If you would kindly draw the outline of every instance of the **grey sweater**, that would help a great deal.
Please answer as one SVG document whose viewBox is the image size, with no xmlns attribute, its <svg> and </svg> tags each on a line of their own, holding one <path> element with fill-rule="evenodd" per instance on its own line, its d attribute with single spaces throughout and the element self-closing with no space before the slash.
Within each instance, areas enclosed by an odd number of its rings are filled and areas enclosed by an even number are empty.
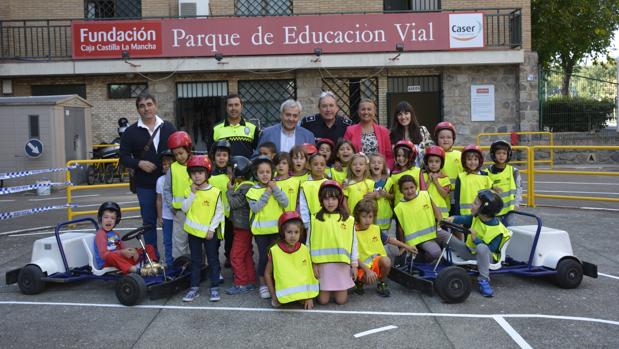
<svg viewBox="0 0 619 349">
<path fill-rule="evenodd" d="M 249 219 L 249 205 L 245 196 L 248 190 L 252 187 L 252 183 L 244 183 L 239 186 L 236 190 L 232 189 L 228 189 L 226 193 L 228 200 L 230 208 L 230 216 L 229 218 L 232 223 L 234 228 L 250 230 Z"/>
</svg>

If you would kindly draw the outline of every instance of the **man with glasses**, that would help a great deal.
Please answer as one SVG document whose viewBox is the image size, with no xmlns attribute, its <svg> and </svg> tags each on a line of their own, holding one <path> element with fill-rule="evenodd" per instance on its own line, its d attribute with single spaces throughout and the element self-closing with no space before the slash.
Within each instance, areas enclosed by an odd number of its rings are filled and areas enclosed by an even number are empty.
<svg viewBox="0 0 619 349">
<path fill-rule="evenodd" d="M 320 96 L 318 103 L 319 113 L 314 115 L 310 115 L 303 118 L 300 125 L 313 133 L 316 138 L 327 138 L 331 140 L 335 143 L 344 136 L 347 127 L 352 125 L 352 120 L 347 117 L 337 115 L 339 110 L 336 101 L 335 95 L 329 91 L 323 91 Z"/>
</svg>

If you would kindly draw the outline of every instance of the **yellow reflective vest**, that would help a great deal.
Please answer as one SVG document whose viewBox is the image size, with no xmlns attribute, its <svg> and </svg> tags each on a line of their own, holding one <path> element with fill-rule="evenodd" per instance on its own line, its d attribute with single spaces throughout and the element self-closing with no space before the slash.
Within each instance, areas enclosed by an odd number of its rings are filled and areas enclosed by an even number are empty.
<svg viewBox="0 0 619 349">
<path fill-rule="evenodd" d="M 277 186 L 285 193 L 288 198 L 288 206 L 283 211 L 297 211 L 297 205 L 300 186 L 300 181 L 295 177 L 289 177 L 289 178 L 276 181 Z"/>
<path fill-rule="evenodd" d="M 393 209 L 390 200 L 386 197 L 381 197 L 377 199 L 377 206 L 378 208 L 375 223 L 379 226 L 381 230 L 385 230 L 389 229 L 391 225 L 391 221 L 393 214 Z M 384 184 L 382 188 L 384 191 Z M 384 183 L 386 184 L 386 180 Z"/>
<path fill-rule="evenodd" d="M 331 168 L 331 179 L 335 180 L 336 181 L 341 185 L 343 185 L 345 178 L 346 180 L 347 174 L 347 167 L 342 167 L 342 168 L 341 172 L 334 168 Z"/>
<path fill-rule="evenodd" d="M 311 174 L 308 170 L 307 172 L 301 175 L 292 175 L 291 177 L 296 179 L 300 182 L 298 183 L 302 183 L 305 181 L 309 180 L 309 178 Z"/>
<path fill-rule="evenodd" d="M 399 188 L 398 182 L 401 177 L 405 175 L 410 175 L 414 178 L 417 183 L 417 187 L 419 188 L 419 181 L 420 169 L 416 167 L 413 167 L 409 169 L 395 174 L 393 174 L 389 177 L 385 186 L 385 190 L 393 193 L 394 197 L 394 205 L 396 205 L 402 200 L 403 196 Z"/>
<path fill-rule="evenodd" d="M 318 194 L 319 192 L 320 186 L 323 182 L 328 180 L 324 178 L 319 180 L 312 180 L 306 181 L 301 183 L 301 190 L 304 196 L 307 203 L 308 209 L 311 215 L 315 215 L 321 208 L 321 206 Z"/>
<path fill-rule="evenodd" d="M 492 189 L 492 180 L 485 174 L 468 173 L 464 172 L 458 175 L 460 182 L 460 190 L 459 197 L 460 215 L 470 215 L 471 213 L 472 204 L 480 190 L 488 189 Z"/>
<path fill-rule="evenodd" d="M 181 209 L 188 188 L 190 188 L 192 182 L 187 170 L 186 165 L 182 165 L 175 161 L 171 165 L 170 169 L 171 173 L 171 183 L 172 195 L 173 199 L 172 204 L 173 208 L 177 209 Z"/>
<path fill-rule="evenodd" d="M 325 213 L 323 217 L 324 221 L 317 219 L 315 215 L 311 215 L 310 228 L 310 250 L 311 258 L 313 263 L 333 263 L 340 262 L 350 264 L 354 234 L 354 219 L 351 215 L 345 220 L 340 220 L 340 214 L 336 213 Z"/>
<path fill-rule="evenodd" d="M 319 293 L 319 282 L 314 276 L 309 249 L 302 243 L 297 251 L 290 253 L 283 251 L 279 245 L 275 244 L 269 249 L 272 257 L 275 292 L 279 302 L 283 304 L 295 301 L 309 299 L 316 297 Z"/>
<path fill-rule="evenodd" d="M 265 235 L 278 233 L 278 219 L 284 211 L 272 193 L 271 193 L 266 205 L 258 212 L 250 212 L 250 226 L 253 235 Z M 267 189 L 258 184 L 248 190 L 245 197 L 249 200 L 258 201 Z"/>
<path fill-rule="evenodd" d="M 442 171 L 449 177 L 451 185 L 451 190 L 455 190 L 455 183 L 458 175 L 464 171 L 461 162 L 461 152 L 457 150 L 450 150 L 445 152 L 445 162 Z"/>
<path fill-rule="evenodd" d="M 241 119 L 245 122 L 240 123 L 236 125 L 231 125 L 226 121 L 220 123 L 216 125 L 213 129 L 213 141 L 215 142 L 221 139 L 226 139 L 230 141 L 242 141 L 251 143 L 256 135 L 255 132 L 256 126 L 247 120 Z"/>
<path fill-rule="evenodd" d="M 417 196 L 413 199 L 408 201 L 400 201 L 396 206 L 394 211 L 404 234 L 404 242 L 411 246 L 414 246 L 433 239 L 437 238 L 436 227 L 436 220 L 432 206 L 432 202 L 429 194 L 425 191 L 419 191 Z"/>
<path fill-rule="evenodd" d="M 514 171 L 511 165 L 507 164 L 502 172 L 494 174 L 488 168 L 488 176 L 492 181 L 494 186 L 498 187 L 503 191 L 497 194 L 502 198 L 503 204 L 503 208 L 498 215 L 500 216 L 504 215 L 508 212 L 513 210 L 515 205 L 516 185 L 515 179 L 513 173 Z"/>
<path fill-rule="evenodd" d="M 386 251 L 381 239 L 381 233 L 379 225 L 372 224 L 365 230 L 356 230 L 356 234 L 357 238 L 359 255 L 359 262 L 367 266 L 365 267 L 371 268 L 371 264 L 374 258 L 378 256 L 387 256 Z"/>
<path fill-rule="evenodd" d="M 186 215 L 186 219 L 183 228 L 187 233 L 200 238 L 205 238 L 213 219 L 221 192 L 215 187 L 212 186 L 207 189 L 196 191 L 194 199 L 190 208 Z M 223 224 L 224 220 L 223 219 L 219 230 L 223 232 Z M 217 238 L 221 238 L 219 232 Z"/>
<path fill-rule="evenodd" d="M 227 174 L 220 174 L 209 177 L 208 183 L 220 190 L 222 193 L 226 193 L 230 179 Z M 227 195 L 222 195 L 222 202 L 224 210 L 225 217 L 230 217 L 230 209 L 227 197 Z"/>
<path fill-rule="evenodd" d="M 491 251 L 494 261 L 498 261 L 500 258 L 500 251 L 503 246 L 511 237 L 511 232 L 499 221 L 499 225 L 492 226 L 485 224 L 479 217 L 475 216 L 470 227 L 477 233 L 477 238 L 483 241 L 484 244 L 489 245 L 493 239 L 500 235 L 502 236 L 498 251 Z M 468 234 L 465 243 L 470 248 L 472 253 L 476 253 L 476 245 L 473 241 L 470 234 Z"/>
<path fill-rule="evenodd" d="M 373 192 L 374 188 L 374 181 L 371 179 L 365 179 L 365 180 L 351 184 L 346 185 L 346 186 L 343 190 L 344 196 L 346 196 L 349 210 L 352 215 L 355 207 L 359 201 L 363 198 L 365 194 Z"/>
<path fill-rule="evenodd" d="M 449 217 L 449 210 L 450 206 L 449 199 L 449 195 L 443 198 L 437 188 L 435 183 L 429 179 L 429 175 L 427 173 L 423 173 L 423 177 L 425 184 L 426 182 L 427 190 L 426 190 L 430 195 L 431 199 L 440 211 L 443 219 Z M 443 187 L 450 186 L 450 181 L 449 177 L 443 177 L 438 179 L 439 185 Z"/>
</svg>

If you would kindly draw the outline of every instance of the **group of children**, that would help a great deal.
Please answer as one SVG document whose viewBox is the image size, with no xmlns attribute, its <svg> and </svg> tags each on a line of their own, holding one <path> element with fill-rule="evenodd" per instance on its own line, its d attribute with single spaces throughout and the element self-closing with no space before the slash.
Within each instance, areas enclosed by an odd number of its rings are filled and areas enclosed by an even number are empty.
<svg viewBox="0 0 619 349">
<path fill-rule="evenodd" d="M 387 297 L 391 294 L 385 282 L 392 264 L 383 245 L 390 244 L 397 246 L 400 254 L 406 251 L 417 254 L 417 259 L 429 262 L 437 261 L 446 242 L 468 258 L 477 258 L 480 270 L 479 289 L 484 296 L 494 295 L 489 283 L 488 263 L 509 237 L 501 220 L 502 216 L 518 207 L 521 194 L 519 172 L 510 165 L 511 146 L 505 141 L 494 142 L 489 153 L 494 163 L 487 171 L 482 170 L 484 156 L 480 148 L 474 145 L 466 146 L 462 152 L 453 149 L 456 133 L 455 127 L 448 122 L 440 122 L 433 131 L 436 145 L 425 148 L 421 168 L 416 167 L 417 147 L 405 139 L 394 145 L 395 164 L 390 170 L 383 155 L 358 153 L 350 141 L 340 139 L 336 145 L 330 139 L 318 139 L 315 145 L 308 144 L 296 145 L 288 152 L 276 153 L 274 144 L 265 143 L 258 150 L 260 155 L 251 161 L 241 156 L 232 156 L 229 141 L 215 142 L 208 156 L 191 154 L 191 138 L 183 131 L 174 132 L 168 140 L 169 153 L 164 156 L 164 168 L 168 172 L 157 181 L 158 203 L 163 230 L 166 265 L 181 255 L 191 255 L 191 287 L 182 301 L 193 301 L 199 294 L 200 272 L 204 250 L 209 267 L 210 301 L 219 301 L 220 268 L 219 251 L 221 238 L 232 242 L 225 248 L 234 276 L 233 285 L 224 291 L 228 295 L 244 294 L 258 288 L 261 299 L 270 299 L 273 306 L 298 301 L 307 309 L 312 308 L 314 297 L 322 305 L 334 298 L 337 304 L 346 303 L 349 289 L 361 294 L 366 284 L 376 284 L 378 294 Z M 470 236 L 455 236 L 449 239 L 450 233 L 437 227 L 443 218 L 472 228 Z M 254 265 L 252 237 L 258 247 L 258 266 Z M 394 221 L 397 239 L 386 234 Z M 108 235 L 114 225 L 104 224 L 101 229 Z M 114 265 L 114 261 L 105 259 L 105 265 Z"/>
</svg>

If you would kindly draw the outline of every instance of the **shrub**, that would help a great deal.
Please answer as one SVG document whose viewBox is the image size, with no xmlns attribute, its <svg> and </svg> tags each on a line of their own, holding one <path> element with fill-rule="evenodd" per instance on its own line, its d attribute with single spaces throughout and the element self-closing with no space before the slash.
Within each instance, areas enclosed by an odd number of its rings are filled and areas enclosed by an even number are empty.
<svg viewBox="0 0 619 349">
<path fill-rule="evenodd" d="M 607 122 L 612 118 L 615 106 L 615 101 L 611 99 L 598 100 L 580 97 L 552 97 L 545 101 L 542 107 L 542 126 L 547 127 L 554 132 L 592 131 L 599 130 L 606 127 Z"/>
</svg>

